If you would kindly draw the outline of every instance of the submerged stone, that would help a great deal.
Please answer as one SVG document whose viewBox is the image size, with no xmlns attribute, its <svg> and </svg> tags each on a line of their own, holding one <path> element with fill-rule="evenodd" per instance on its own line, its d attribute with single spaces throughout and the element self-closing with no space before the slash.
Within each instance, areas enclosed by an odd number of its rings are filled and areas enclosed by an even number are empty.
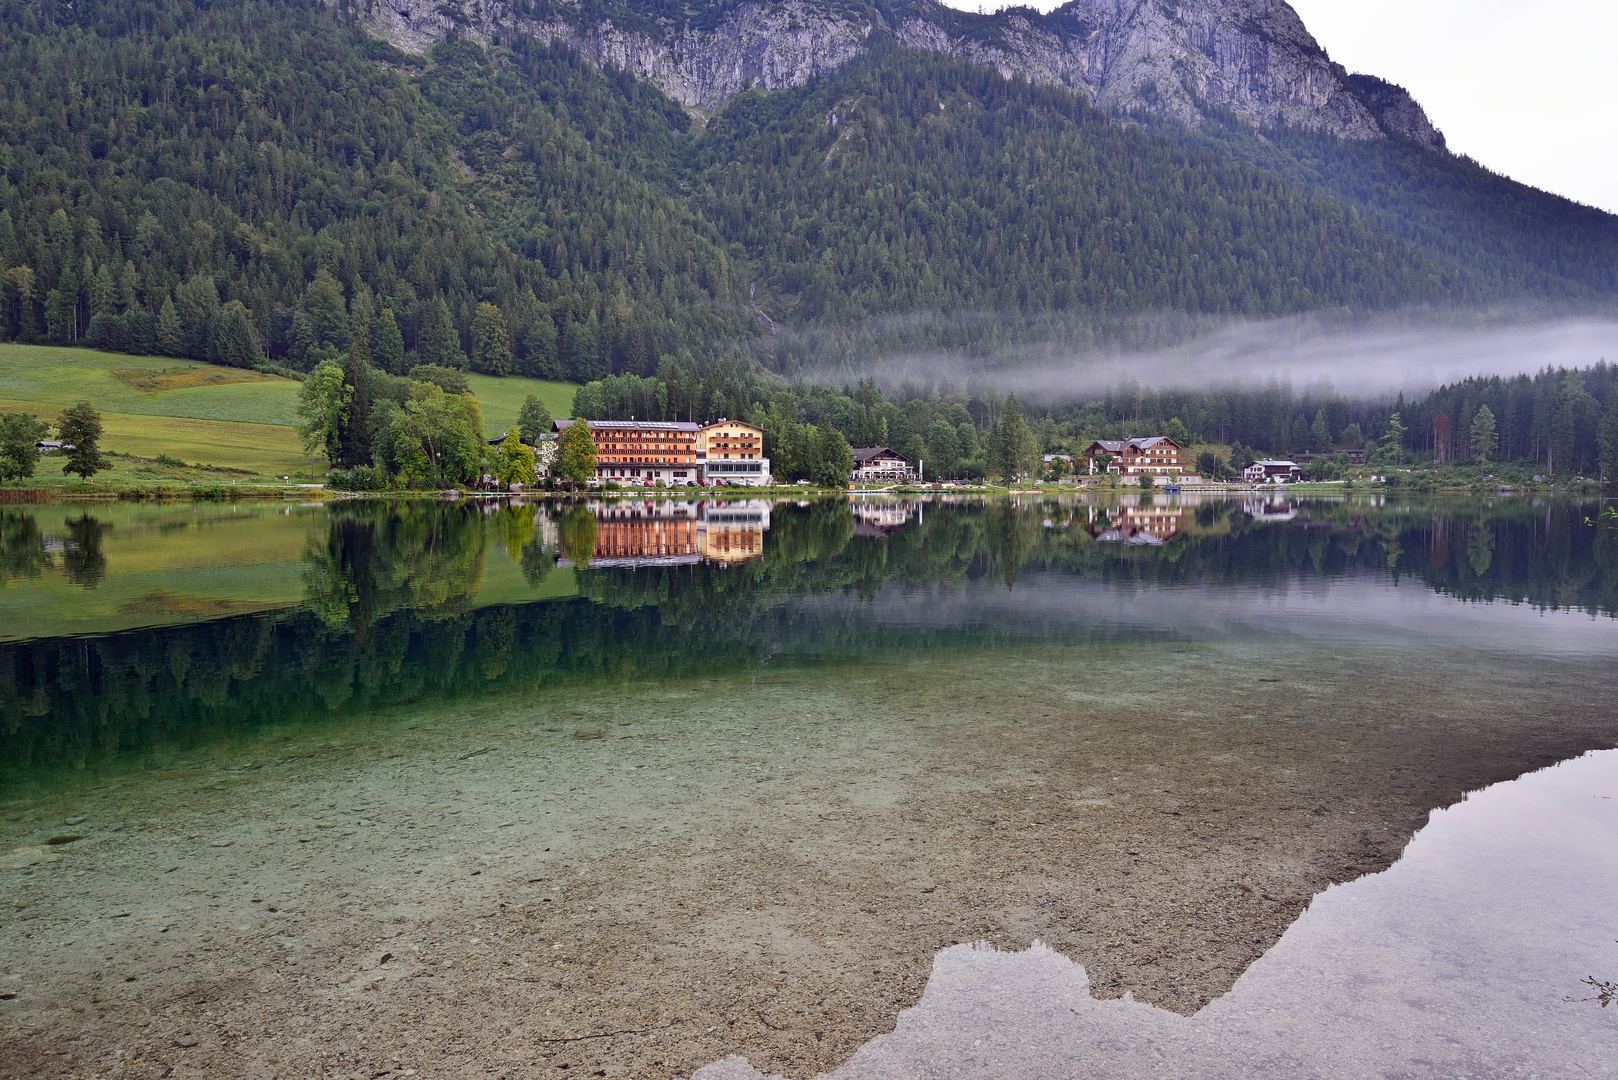
<svg viewBox="0 0 1618 1080">
<path fill-rule="evenodd" d="M 29 847 L 16 849 L 0 858 L 0 869 L 20 869 L 42 864 L 60 861 L 62 856 L 45 847 Z"/>
</svg>

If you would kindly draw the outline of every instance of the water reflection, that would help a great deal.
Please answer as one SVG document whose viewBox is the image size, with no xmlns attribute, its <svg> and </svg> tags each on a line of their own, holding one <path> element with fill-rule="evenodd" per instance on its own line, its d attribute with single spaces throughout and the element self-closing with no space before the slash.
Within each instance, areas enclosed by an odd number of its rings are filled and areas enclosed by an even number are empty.
<svg viewBox="0 0 1618 1080">
<path fill-rule="evenodd" d="M 895 1031 L 870 1042 L 825 1080 L 901 1080 L 908 1077 L 1122 1080 L 1162 1077 L 1510 1076 L 1525 1075 L 1612 1076 L 1612 1029 L 1599 1010 L 1611 999 L 1611 983 L 1585 974 L 1618 967 L 1609 899 L 1618 885 L 1618 751 L 1606 749 L 1475 793 L 1453 806 L 1436 811 L 1390 870 L 1329 888 L 1226 993 L 1189 1018 L 1132 1000 L 1097 1000 L 1083 967 L 1039 944 L 1019 953 L 961 944 L 938 954 L 923 1000 L 899 1016 Z M 762 1075 L 737 1056 L 697 1072 L 695 1080 L 757 1080 Z"/>
<path fill-rule="evenodd" d="M 671 677 L 786 655 L 817 657 L 983 647 L 1023 639 L 1074 642 L 1127 633 L 1222 634 L 1238 621 L 1253 632 L 1291 633 L 1313 624 L 1367 640 L 1400 619 L 1466 621 L 1392 605 L 1390 585 L 1417 583 L 1437 596 L 1611 616 L 1618 607 L 1618 531 L 1588 527 L 1584 504 L 1523 499 L 1403 503 L 1303 500 L 1228 501 L 1132 493 L 1120 502 L 831 499 L 794 501 L 601 500 L 562 505 L 360 502 L 300 510 L 86 509 L 65 517 L 47 508 L 0 511 L 0 630 L 16 640 L 0 645 L 0 760 L 11 770 L 85 762 L 166 740 L 419 699 L 567 680 L 611 679 L 624 670 Z M 71 626 L 120 628 L 144 620 L 169 624 L 78 639 L 27 633 L 30 618 L 58 627 L 89 599 L 102 596 Z M 1281 609 L 1264 596 L 1352 581 L 1366 588 Z M 207 567 L 198 562 L 239 542 L 252 547 Z M 522 602 L 563 582 L 552 603 Z M 1511 620 L 1488 619 L 1502 633 L 1522 633 Z"/>
<path fill-rule="evenodd" d="M 559 565 L 601 569 L 687 566 L 709 561 L 732 566 L 763 556 L 763 537 L 769 528 L 771 503 L 765 499 L 717 502 L 665 499 L 637 501 L 605 500 L 577 504 L 562 514 L 564 558 Z"/>
<path fill-rule="evenodd" d="M 103 534 L 110 528 L 87 510 L 75 517 L 69 516 L 62 523 L 62 532 L 52 532 L 31 512 L 0 510 L 0 581 L 18 578 L 39 578 L 45 570 L 56 567 L 58 556 L 67 581 L 76 586 L 93 590 L 106 575 L 106 559 L 102 549 Z"/>
</svg>

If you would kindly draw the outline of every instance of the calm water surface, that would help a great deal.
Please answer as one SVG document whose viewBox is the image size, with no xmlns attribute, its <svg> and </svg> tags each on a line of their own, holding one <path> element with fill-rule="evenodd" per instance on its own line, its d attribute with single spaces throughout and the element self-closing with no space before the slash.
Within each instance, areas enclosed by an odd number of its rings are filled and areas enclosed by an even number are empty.
<svg viewBox="0 0 1618 1080">
<path fill-rule="evenodd" d="M 563 507 L 464 503 L 0 508 L 0 967 L 9 1034 L 0 1038 L 0 1075 L 72 1075 L 116 1057 L 130 1075 L 202 1075 L 225 1066 L 265 1077 L 370 1065 L 444 1076 L 487 1065 L 517 1075 L 668 1075 L 802 1076 L 1611 1075 L 1618 1008 L 1601 1008 L 1599 980 L 1618 980 L 1618 765 L 1618 532 L 1587 524 L 1597 505 L 1555 500 L 1187 499 L 1129 494 L 1118 500 L 599 501 Z"/>
</svg>

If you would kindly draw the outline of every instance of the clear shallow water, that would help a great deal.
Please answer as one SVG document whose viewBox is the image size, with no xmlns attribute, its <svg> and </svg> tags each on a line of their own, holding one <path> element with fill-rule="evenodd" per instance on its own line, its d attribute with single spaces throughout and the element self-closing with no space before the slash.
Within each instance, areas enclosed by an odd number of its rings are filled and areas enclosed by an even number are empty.
<svg viewBox="0 0 1618 1080">
<path fill-rule="evenodd" d="M 1521 500 L 1419 503 L 1183 503 L 1160 496 L 1149 504 L 629 501 L 552 510 L 466 506 L 8 508 L 0 608 L 4 852 L 9 914 L 0 926 L 15 1036 L 0 1049 L 0 1074 L 47 1075 L 43 1049 L 74 1032 L 80 1047 L 136 1046 L 179 1076 L 202 1065 L 175 1041 L 195 1037 L 245 1071 L 300 1075 L 388 1051 L 444 1073 L 450 1044 L 422 1026 L 423 1004 L 468 1056 L 540 1076 L 565 1066 L 625 1075 L 685 1075 L 736 1050 L 768 1073 L 836 1070 L 918 998 L 940 948 L 942 973 L 980 938 L 1011 955 L 1047 941 L 1069 987 L 1081 963 L 1098 998 L 1134 997 L 1200 1020 L 1266 969 L 1307 970 L 1281 936 L 1315 893 L 1393 864 L 1411 832 L 1466 793 L 1616 741 L 1618 548 L 1576 505 Z M 1392 975 L 1430 984 L 1442 975 L 1394 957 Z M 1364 1030 L 1405 1030 L 1399 1016 L 1371 1009 Z M 1575 850 L 1545 847 L 1568 875 L 1586 873 Z M 1568 1005 L 1574 1027 L 1606 1014 Z M 1529 944 L 1558 956 L 1557 931 Z"/>
<path fill-rule="evenodd" d="M 1039 943 L 1021 953 L 963 944 L 940 953 L 921 1001 L 898 1018 L 897 1030 L 863 1047 L 833 1078 L 984 1077 L 1102 1078 L 1187 1077 L 1484 1077 L 1617 1075 L 1618 1018 L 1601 1008 L 1597 988 L 1579 977 L 1618 969 L 1618 752 L 1608 749 L 1491 787 L 1434 813 L 1392 869 L 1327 889 L 1229 991 L 1189 1018 L 1131 1000 L 1093 999 L 1084 969 Z M 698 1072 L 696 1080 L 747 1080 L 761 1075 L 735 1057 Z"/>
</svg>

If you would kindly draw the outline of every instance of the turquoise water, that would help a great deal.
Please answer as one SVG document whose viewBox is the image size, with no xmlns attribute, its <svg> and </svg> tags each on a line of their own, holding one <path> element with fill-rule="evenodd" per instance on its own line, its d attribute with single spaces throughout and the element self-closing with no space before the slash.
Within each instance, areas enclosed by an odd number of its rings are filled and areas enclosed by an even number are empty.
<svg viewBox="0 0 1618 1080">
<path fill-rule="evenodd" d="M 1088 992 L 1189 1016 L 1224 1000 L 1322 890 L 1389 872 L 1430 813 L 1485 787 L 1617 743 L 1618 533 L 1587 523 L 1597 506 L 1561 500 L 1209 500 L 1128 494 L 1123 500 L 626 500 L 565 506 L 486 504 L 8 508 L 0 512 L 0 848 L 9 914 L 0 925 L 12 1034 L 0 1039 L 0 1074 L 41 1075 L 120 1053 L 170 1069 L 292 1075 L 385 1068 L 679 1076 L 737 1052 L 760 1070 L 799 1077 L 836 1069 L 919 999 L 937 954 L 981 939 L 1014 956 L 1038 942 L 1084 972 Z M 1606 1039 L 1610 1010 L 1573 1000 L 1608 961 L 1600 935 L 1570 944 L 1549 931 L 1542 950 L 1569 969 L 1524 974 L 1575 1033 Z M 1568 881 L 1605 881 L 1575 853 L 1557 857 Z M 1367 1010 L 1366 1036 L 1402 1020 Z"/>
</svg>

